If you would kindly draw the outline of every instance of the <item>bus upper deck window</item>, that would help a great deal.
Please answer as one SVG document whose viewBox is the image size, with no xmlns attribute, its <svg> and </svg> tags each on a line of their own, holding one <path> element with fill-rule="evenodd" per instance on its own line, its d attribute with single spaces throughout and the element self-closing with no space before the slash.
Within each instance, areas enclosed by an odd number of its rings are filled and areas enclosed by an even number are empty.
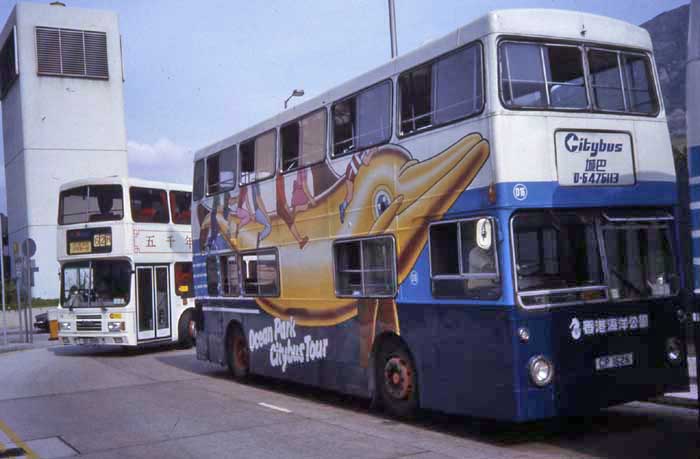
<svg viewBox="0 0 700 459">
<path fill-rule="evenodd" d="M 592 87 L 594 99 L 596 107 L 603 110 L 620 111 L 625 111 L 625 106 L 617 52 L 597 50 L 590 50 L 588 54 Z"/>
<path fill-rule="evenodd" d="M 193 187 L 193 200 L 197 201 L 201 200 L 204 195 L 205 182 L 204 177 L 204 160 L 199 160 L 195 162 L 194 168 Z"/>
<path fill-rule="evenodd" d="M 386 142 L 391 138 L 391 85 L 390 81 L 385 81 L 362 91 L 356 95 L 334 104 L 332 108 L 333 130 L 333 155 L 340 155 L 348 153 L 356 150 L 363 149 Z"/>
<path fill-rule="evenodd" d="M 502 45 L 500 54 L 501 72 L 501 90 L 504 104 L 508 107 L 582 109 L 587 108 L 589 104 L 587 99 L 582 54 L 578 47 L 570 46 L 507 42 Z"/>
<path fill-rule="evenodd" d="M 265 179 L 274 176 L 275 172 L 276 146 L 276 131 L 272 130 L 240 144 L 239 151 L 241 166 L 240 184 L 242 185 Z"/>
<path fill-rule="evenodd" d="M 191 197 L 192 193 L 183 191 L 170 191 L 170 202 L 172 218 L 173 223 L 178 224 L 185 224 L 187 225 L 191 224 L 191 213 L 190 209 L 191 203 Z"/>
<path fill-rule="evenodd" d="M 651 115 L 658 111 L 659 105 L 654 87 L 650 61 L 644 54 L 595 49 L 588 52 L 592 87 L 595 99 L 596 107 L 602 110 L 647 114 Z"/>
<path fill-rule="evenodd" d="M 235 188 L 236 184 L 237 153 L 235 145 L 225 149 L 218 153 L 207 158 L 207 194 L 213 194 L 231 190 Z"/>
<path fill-rule="evenodd" d="M 169 223 L 169 217 L 166 190 L 135 187 L 131 187 L 130 192 L 130 196 L 132 217 L 135 222 L 148 223 Z"/>
<path fill-rule="evenodd" d="M 118 185 L 90 185 L 66 190 L 60 193 L 59 216 L 59 224 L 65 225 L 70 224 L 103 221 L 115 221 L 123 218 L 123 202 L 122 187 Z"/>
<path fill-rule="evenodd" d="M 321 161 L 325 156 L 326 126 L 327 115 L 325 109 L 320 109 L 298 120 L 292 122 L 284 126 L 280 130 L 282 151 L 281 152 L 282 161 L 281 168 L 283 172 L 310 165 Z"/>
<path fill-rule="evenodd" d="M 650 62 L 645 56 L 626 53 L 621 53 L 626 78 L 625 83 L 625 92 L 628 105 L 629 111 L 633 112 L 651 114 L 657 112 L 659 108 L 652 83 L 653 79 L 651 73 Z"/>
<path fill-rule="evenodd" d="M 401 117 L 400 130 L 404 135 L 427 127 L 441 125 L 479 113 L 483 104 L 482 69 L 480 44 L 473 44 L 441 57 L 430 63 L 404 73 L 399 78 L 400 113 Z"/>
</svg>

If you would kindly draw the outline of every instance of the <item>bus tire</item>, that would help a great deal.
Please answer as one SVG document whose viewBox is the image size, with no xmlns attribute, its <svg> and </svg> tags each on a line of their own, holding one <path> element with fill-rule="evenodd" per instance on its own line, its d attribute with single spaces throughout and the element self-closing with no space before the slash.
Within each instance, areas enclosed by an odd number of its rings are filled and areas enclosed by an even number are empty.
<svg viewBox="0 0 700 459">
<path fill-rule="evenodd" d="M 189 324 L 192 318 L 192 310 L 188 309 L 182 313 L 178 323 L 178 346 L 183 349 L 188 349 L 193 347 L 195 343 L 193 338 L 190 333 Z"/>
<path fill-rule="evenodd" d="M 417 414 L 418 406 L 418 376 L 415 364 L 405 345 L 398 339 L 386 339 L 380 346 L 375 364 L 375 385 L 378 401 L 387 413 L 395 417 L 403 419 L 411 419 Z"/>
<path fill-rule="evenodd" d="M 249 373 L 250 363 L 250 352 L 247 341 L 240 325 L 234 323 L 229 328 L 229 333 L 227 333 L 226 354 L 227 362 L 229 370 L 233 378 L 240 381 L 246 379 Z"/>
</svg>

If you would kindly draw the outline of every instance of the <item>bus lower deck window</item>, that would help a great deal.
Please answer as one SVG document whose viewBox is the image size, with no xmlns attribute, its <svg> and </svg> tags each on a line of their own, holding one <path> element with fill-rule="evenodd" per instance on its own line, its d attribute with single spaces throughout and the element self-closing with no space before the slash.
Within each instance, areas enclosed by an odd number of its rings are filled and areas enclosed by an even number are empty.
<svg viewBox="0 0 700 459">
<path fill-rule="evenodd" d="M 238 255 L 226 255 L 220 257 L 220 265 L 222 285 L 222 296 L 240 296 L 240 290 Z"/>
<path fill-rule="evenodd" d="M 495 247 L 494 222 L 489 218 L 432 224 L 430 228 L 430 261 L 433 296 L 440 298 L 470 298 L 489 299 L 496 298 L 499 294 L 500 281 Z"/>
<path fill-rule="evenodd" d="M 192 262 L 176 262 L 174 266 L 175 272 L 175 286 L 177 295 L 184 298 L 189 298 L 194 296 L 194 290 L 192 266 Z"/>
<path fill-rule="evenodd" d="M 218 274 L 217 258 L 212 256 L 206 258 L 207 289 L 208 296 L 218 296 L 219 294 L 218 288 L 219 282 Z"/>
<path fill-rule="evenodd" d="M 378 237 L 350 241 L 336 242 L 334 250 L 336 293 L 339 296 L 368 297 L 391 297 L 396 293 L 395 264 L 395 252 L 393 238 L 389 237 Z"/>
<path fill-rule="evenodd" d="M 254 253 L 249 253 L 241 255 L 242 262 L 241 267 L 243 290 L 243 294 L 247 296 L 279 296 L 279 269 L 276 251 L 262 251 Z"/>
</svg>

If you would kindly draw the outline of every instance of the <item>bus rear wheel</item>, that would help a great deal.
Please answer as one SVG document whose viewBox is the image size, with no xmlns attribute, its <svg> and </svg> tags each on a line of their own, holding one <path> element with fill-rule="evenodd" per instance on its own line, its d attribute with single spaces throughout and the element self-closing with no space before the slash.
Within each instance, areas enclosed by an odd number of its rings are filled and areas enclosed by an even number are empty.
<svg viewBox="0 0 700 459">
<path fill-rule="evenodd" d="M 250 364 L 250 353 L 245 336 L 239 326 L 233 326 L 228 336 L 227 351 L 227 361 L 229 369 L 233 377 L 238 380 L 243 380 L 248 376 Z"/>
<path fill-rule="evenodd" d="M 396 340 L 390 340 L 383 343 L 379 351 L 376 366 L 376 384 L 380 401 L 385 410 L 391 415 L 400 418 L 407 419 L 412 418 L 416 415 L 418 407 L 418 396 L 417 373 L 414 362 L 406 348 Z"/>
<path fill-rule="evenodd" d="M 178 346 L 182 349 L 188 349 L 194 347 L 195 341 L 190 329 L 190 323 L 192 319 L 192 310 L 190 309 L 183 312 L 178 323 Z"/>
</svg>

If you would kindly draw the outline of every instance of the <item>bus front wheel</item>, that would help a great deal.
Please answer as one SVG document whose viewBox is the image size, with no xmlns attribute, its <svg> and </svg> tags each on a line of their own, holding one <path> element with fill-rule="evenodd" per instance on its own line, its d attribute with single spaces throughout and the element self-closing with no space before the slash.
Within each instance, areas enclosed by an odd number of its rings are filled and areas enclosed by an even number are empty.
<svg viewBox="0 0 700 459">
<path fill-rule="evenodd" d="M 382 343 L 376 364 L 376 385 L 380 401 L 385 410 L 392 416 L 405 419 L 414 417 L 418 408 L 418 397 L 417 372 L 414 362 L 405 346 L 399 340 L 391 339 Z"/>
<path fill-rule="evenodd" d="M 250 363 L 250 353 L 245 336 L 239 326 L 234 325 L 228 334 L 227 345 L 227 361 L 229 369 L 234 379 L 243 380 L 248 376 Z"/>
</svg>

